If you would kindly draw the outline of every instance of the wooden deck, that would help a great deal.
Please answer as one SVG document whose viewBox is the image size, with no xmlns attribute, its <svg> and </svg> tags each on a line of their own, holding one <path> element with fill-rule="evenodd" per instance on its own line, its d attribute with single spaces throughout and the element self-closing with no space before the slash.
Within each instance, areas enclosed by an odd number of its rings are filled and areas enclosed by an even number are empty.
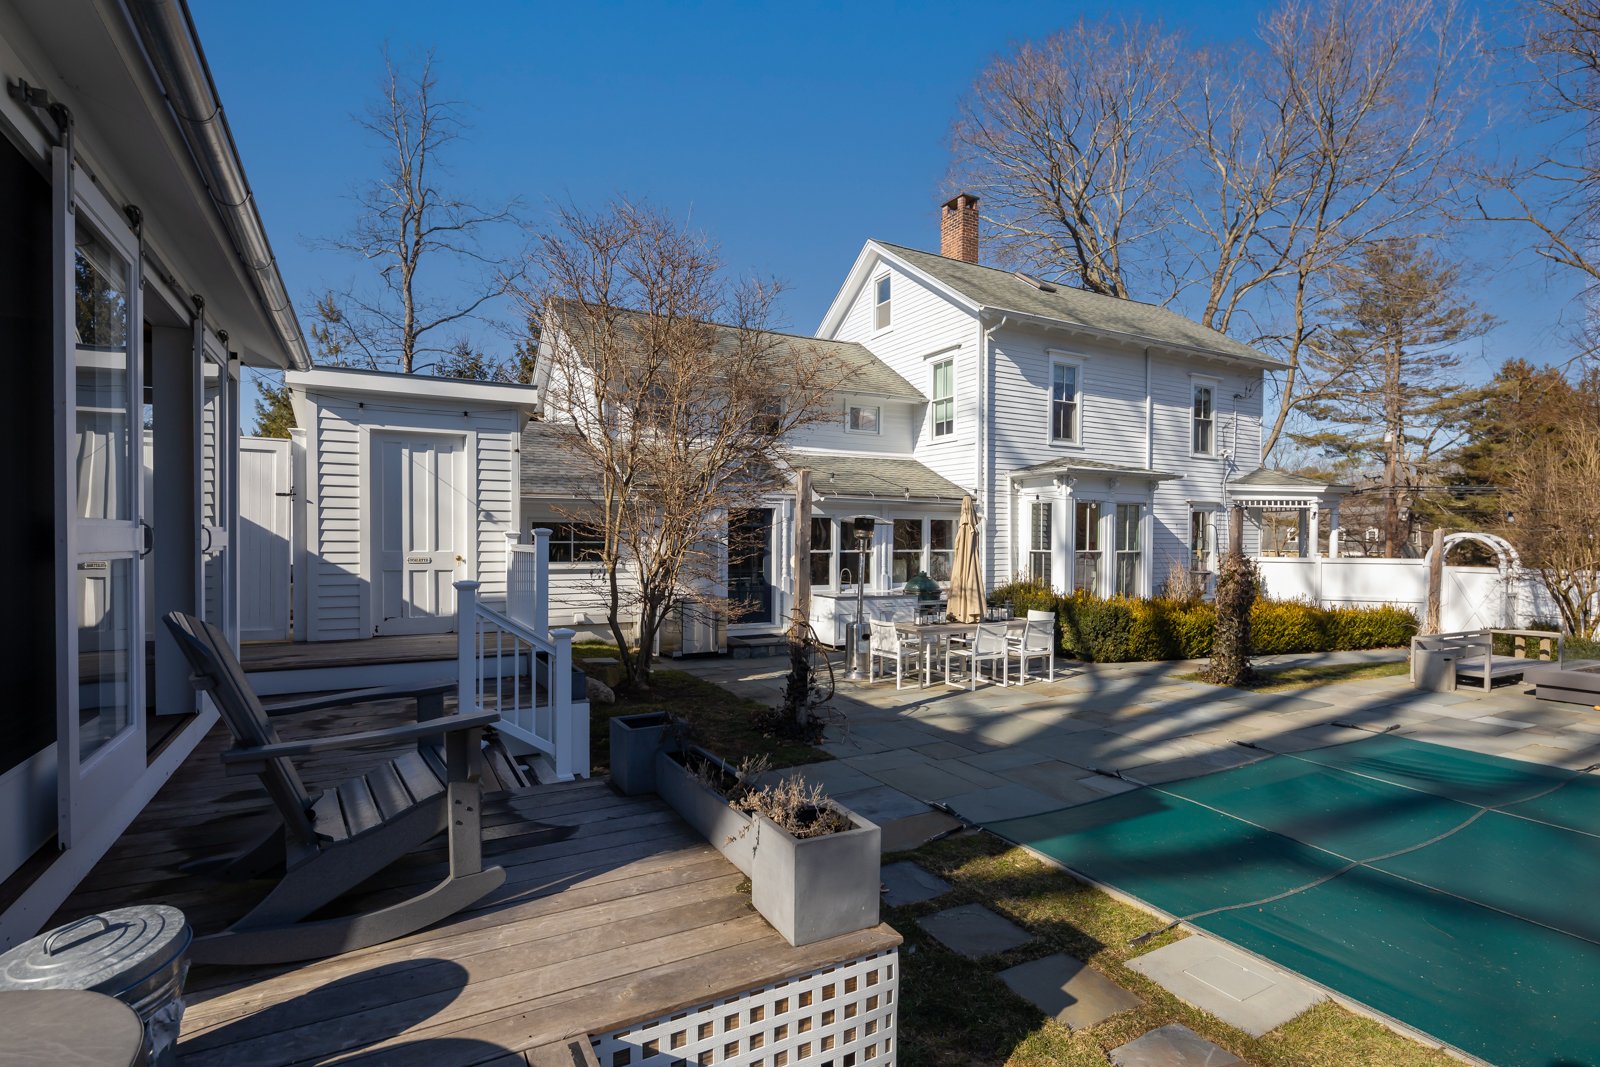
<svg viewBox="0 0 1600 1067">
<path fill-rule="evenodd" d="M 501 795 L 485 802 L 485 862 L 506 867 L 507 883 L 481 905 L 428 930 L 388 944 L 308 964 L 260 969 L 197 967 L 190 974 L 179 1053 L 185 1065 L 265 1065 L 356 1061 L 403 1065 L 542 1064 L 553 1051 L 572 1064 L 568 1041 L 684 1010 L 702 1003 L 892 947 L 900 938 L 886 926 L 799 949 L 791 948 L 754 912 L 737 871 L 655 798 L 621 798 L 600 782 L 576 782 Z M 255 779 L 223 777 L 217 756 L 226 739 L 213 733 L 78 888 L 51 924 L 105 908 L 159 901 L 181 907 L 201 934 L 219 929 L 248 908 L 270 883 L 226 883 L 194 871 L 193 863 L 241 846 L 273 818 Z M 445 867 L 441 847 L 408 858 L 364 886 L 344 906 L 369 905 L 435 882 Z M 327 785 L 360 772 L 385 754 L 375 751 L 301 763 L 309 783 Z M 340 728 L 369 728 L 410 714 L 409 705 L 373 704 L 339 716 Z M 327 712 L 282 732 L 290 736 L 327 727 Z M 579 827 L 573 836 L 557 841 L 541 822 Z"/>
<path fill-rule="evenodd" d="M 384 636 L 345 641 L 309 642 L 272 641 L 242 643 L 240 650 L 241 663 L 247 672 L 294 670 L 331 667 L 362 666 L 419 661 L 455 660 L 457 653 L 457 636 L 453 633 L 440 634 Z"/>
</svg>

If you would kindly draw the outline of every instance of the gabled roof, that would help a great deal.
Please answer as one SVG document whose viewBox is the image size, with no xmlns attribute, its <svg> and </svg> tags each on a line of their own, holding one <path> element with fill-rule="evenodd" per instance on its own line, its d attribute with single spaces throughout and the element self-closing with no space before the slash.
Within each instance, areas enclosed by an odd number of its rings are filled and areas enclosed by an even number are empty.
<svg viewBox="0 0 1600 1067">
<path fill-rule="evenodd" d="M 884 253 L 963 298 L 978 309 L 1048 320 L 1096 334 L 1116 336 L 1137 342 L 1243 362 L 1265 368 L 1279 368 L 1285 364 L 1215 330 L 1209 329 L 1178 313 L 1156 305 L 1087 292 L 1065 283 L 1041 283 L 1017 272 L 972 263 L 886 242 L 870 241 Z"/>
<path fill-rule="evenodd" d="M 599 479 L 594 471 L 586 473 L 579 466 L 579 456 L 561 443 L 561 435 L 546 423 L 532 422 L 522 431 L 520 445 L 520 493 L 524 496 L 565 499 L 586 499 L 597 491 Z"/>
<path fill-rule="evenodd" d="M 958 502 L 968 492 L 916 460 L 902 457 L 866 456 L 816 452 L 792 453 L 788 459 L 790 467 L 809 469 L 812 473 L 813 492 L 824 498 L 927 500 Z"/>
<path fill-rule="evenodd" d="M 1087 472 L 1152 480 L 1168 480 L 1178 478 L 1176 474 L 1148 469 L 1073 457 L 1062 457 L 1012 471 L 1013 476 L 1036 476 L 1062 473 Z"/>
<path fill-rule="evenodd" d="M 840 391 L 916 403 L 925 402 L 927 397 L 908 381 L 859 343 L 830 340 L 778 331 L 759 331 L 771 346 L 771 356 L 776 359 L 791 359 L 814 354 L 819 358 L 834 362 L 844 383 Z M 714 333 L 713 351 L 724 350 L 732 352 L 739 341 L 739 327 L 708 322 Z M 624 324 L 630 316 L 642 317 L 642 312 L 622 311 Z"/>
<path fill-rule="evenodd" d="M 1242 489 L 1255 493 L 1298 493 L 1341 494 L 1350 492 L 1353 487 L 1265 467 L 1259 467 L 1228 482 L 1226 487 L 1229 491 Z"/>
</svg>

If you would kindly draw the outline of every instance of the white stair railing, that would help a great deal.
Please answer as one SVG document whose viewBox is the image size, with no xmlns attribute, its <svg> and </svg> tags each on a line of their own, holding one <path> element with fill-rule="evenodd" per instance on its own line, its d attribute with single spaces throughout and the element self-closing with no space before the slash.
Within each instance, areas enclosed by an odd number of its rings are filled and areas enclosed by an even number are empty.
<svg viewBox="0 0 1600 1067">
<path fill-rule="evenodd" d="M 557 781 L 589 777 L 589 702 L 573 698 L 572 629 L 543 631 L 479 603 L 477 581 L 456 581 L 458 622 L 458 701 L 462 711 L 497 711 L 501 715 L 496 727 L 512 746 L 545 756 Z M 515 599 L 508 588 L 508 605 Z"/>
</svg>

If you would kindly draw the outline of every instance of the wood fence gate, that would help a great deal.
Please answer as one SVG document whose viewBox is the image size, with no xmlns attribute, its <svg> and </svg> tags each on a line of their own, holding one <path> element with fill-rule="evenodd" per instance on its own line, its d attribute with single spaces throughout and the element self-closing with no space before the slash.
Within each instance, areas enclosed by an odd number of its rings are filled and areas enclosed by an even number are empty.
<svg viewBox="0 0 1600 1067">
<path fill-rule="evenodd" d="M 239 466 L 239 597 L 240 639 L 245 641 L 288 640 L 291 635 L 292 545 L 292 501 L 297 488 L 293 484 L 291 444 L 287 439 L 249 437 L 240 439 Z"/>
</svg>

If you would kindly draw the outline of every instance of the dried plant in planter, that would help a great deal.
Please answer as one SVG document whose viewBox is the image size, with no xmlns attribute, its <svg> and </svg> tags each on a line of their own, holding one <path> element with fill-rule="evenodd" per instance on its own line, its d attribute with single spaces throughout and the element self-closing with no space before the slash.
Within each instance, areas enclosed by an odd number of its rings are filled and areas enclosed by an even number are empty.
<svg viewBox="0 0 1600 1067">
<path fill-rule="evenodd" d="M 734 806 L 744 812 L 765 816 L 795 838 L 812 838 L 849 830 L 853 827 L 848 817 L 833 804 L 820 784 L 809 784 L 800 775 L 789 775 L 775 784 L 748 791 L 734 801 Z"/>
</svg>

